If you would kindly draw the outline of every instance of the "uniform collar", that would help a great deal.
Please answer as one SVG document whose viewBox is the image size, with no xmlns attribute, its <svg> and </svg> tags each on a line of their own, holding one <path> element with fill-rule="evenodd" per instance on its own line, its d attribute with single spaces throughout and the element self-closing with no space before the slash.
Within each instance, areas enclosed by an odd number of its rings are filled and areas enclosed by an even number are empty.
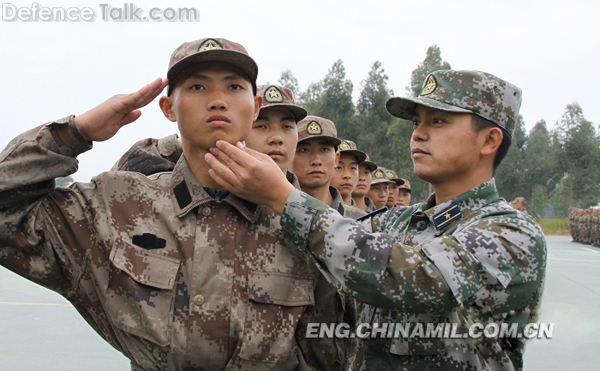
<svg viewBox="0 0 600 371">
<path fill-rule="evenodd" d="M 337 188 L 333 187 L 334 186 L 329 186 L 329 188 L 331 195 L 333 199 L 332 204 L 331 202 L 330 207 L 337 211 L 342 215 L 344 215 L 344 210 L 343 201 L 342 197 Z"/>
<path fill-rule="evenodd" d="M 440 231 L 444 231 L 461 219 L 473 217 L 477 210 L 499 199 L 494 178 L 486 182 L 481 184 L 454 198 L 439 205 L 435 205 L 436 200 L 435 192 L 430 196 L 427 201 L 421 204 L 415 211 L 422 211 L 429 219 L 432 224 Z"/>
<path fill-rule="evenodd" d="M 206 192 L 191 170 L 183 154 L 173 169 L 170 182 L 170 187 L 173 191 L 172 197 L 174 209 L 178 217 L 182 217 L 192 210 L 200 205 L 217 201 Z M 249 221 L 253 223 L 258 219 L 261 211 L 261 206 L 242 199 L 231 193 L 221 201 L 229 204 L 239 212 Z"/>
<path fill-rule="evenodd" d="M 292 171 L 287 170 L 286 175 L 287 180 L 297 189 L 300 189 L 300 186 L 299 181 L 295 173 L 291 172 Z"/>
</svg>

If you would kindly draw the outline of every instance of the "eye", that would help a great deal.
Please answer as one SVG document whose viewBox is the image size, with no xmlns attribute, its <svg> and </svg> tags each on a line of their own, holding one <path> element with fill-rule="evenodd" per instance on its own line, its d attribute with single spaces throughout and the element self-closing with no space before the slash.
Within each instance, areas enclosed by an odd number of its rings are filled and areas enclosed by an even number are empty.
<svg viewBox="0 0 600 371">
<path fill-rule="evenodd" d="M 337 166 L 336 165 L 335 170 L 341 171 L 342 169 L 342 167 L 341 166 Z"/>
<path fill-rule="evenodd" d="M 195 91 L 200 90 L 206 90 L 206 89 L 203 85 L 199 84 L 195 84 L 191 86 L 190 89 L 191 90 Z"/>
<path fill-rule="evenodd" d="M 297 148 L 297 151 L 295 152 L 300 153 L 306 153 L 308 152 L 308 148 L 301 147 L 303 148 Z"/>
<path fill-rule="evenodd" d="M 262 124 L 257 124 L 252 127 L 255 129 L 266 129 L 267 127 L 266 125 Z"/>
<path fill-rule="evenodd" d="M 358 168 L 354 166 L 350 168 L 352 169 L 350 170 L 354 171 L 358 171 Z"/>
<path fill-rule="evenodd" d="M 413 128 L 416 128 L 420 123 L 419 121 L 415 120 L 412 121 L 413 125 Z"/>
<path fill-rule="evenodd" d="M 293 125 L 284 125 L 284 127 L 283 128 L 287 130 L 291 130 L 294 129 L 295 131 L 296 127 Z"/>
<path fill-rule="evenodd" d="M 232 90 L 241 90 L 244 88 L 241 85 L 237 84 L 234 84 L 230 85 L 229 89 Z"/>
</svg>

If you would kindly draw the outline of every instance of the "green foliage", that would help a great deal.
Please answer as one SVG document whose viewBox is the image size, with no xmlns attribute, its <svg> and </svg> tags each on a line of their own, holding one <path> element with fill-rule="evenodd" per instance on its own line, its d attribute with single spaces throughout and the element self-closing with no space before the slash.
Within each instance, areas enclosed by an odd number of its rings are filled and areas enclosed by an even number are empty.
<svg viewBox="0 0 600 371">
<path fill-rule="evenodd" d="M 449 63 L 442 60 L 440 48 L 434 44 L 428 48 L 425 59 L 420 63 L 416 69 L 412 71 L 410 85 L 406 89 L 408 94 L 417 97 L 422 90 L 422 86 L 425 79 L 431 72 L 444 69 L 452 69 Z"/>
<path fill-rule="evenodd" d="M 546 235 L 570 235 L 569 220 L 568 218 L 559 218 L 557 219 L 538 219 L 537 221 Z"/>
<path fill-rule="evenodd" d="M 294 96 L 296 100 L 299 98 L 300 92 L 298 81 L 293 75 L 289 69 L 284 71 L 283 71 L 278 81 L 278 83 L 282 86 L 290 89 L 294 95 Z"/>
</svg>

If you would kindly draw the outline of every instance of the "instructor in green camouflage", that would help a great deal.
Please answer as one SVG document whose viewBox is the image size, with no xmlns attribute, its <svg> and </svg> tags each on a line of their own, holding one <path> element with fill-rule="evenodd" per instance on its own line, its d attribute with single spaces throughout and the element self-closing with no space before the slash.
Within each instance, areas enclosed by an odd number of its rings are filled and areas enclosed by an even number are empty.
<svg viewBox="0 0 600 371">
<path fill-rule="evenodd" d="M 462 336 L 380 336 L 368 340 L 358 356 L 356 368 L 365 370 L 522 370 L 525 341 L 522 331 L 525 325 L 537 321 L 546 265 L 546 245 L 542 231 L 532 218 L 515 210 L 497 194 L 493 172 L 508 150 L 521 102 L 520 88 L 490 74 L 476 71 L 442 70 L 429 74 L 419 98 L 390 98 L 385 106 L 392 115 L 412 121 L 411 151 L 415 174 L 432 185 L 434 192 L 427 201 L 408 207 L 400 207 L 361 222 L 344 219 L 324 204 L 293 188 L 265 155 L 220 141 L 205 158 L 212 167 L 210 174 L 221 185 L 249 200 L 270 206 L 283 217 L 281 221 L 288 245 L 313 257 L 321 270 L 341 291 L 377 308 L 371 322 L 380 325 L 419 325 L 454 324 Z M 477 326 L 517 324 L 519 332 L 504 336 L 476 336 L 468 331 Z"/>
</svg>

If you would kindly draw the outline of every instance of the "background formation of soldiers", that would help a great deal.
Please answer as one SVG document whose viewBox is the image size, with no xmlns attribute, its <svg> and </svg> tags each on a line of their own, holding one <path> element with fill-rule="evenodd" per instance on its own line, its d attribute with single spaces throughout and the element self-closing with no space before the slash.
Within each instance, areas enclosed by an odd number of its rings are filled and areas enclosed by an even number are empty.
<svg viewBox="0 0 600 371">
<path fill-rule="evenodd" d="M 581 209 L 572 207 L 570 208 L 569 225 L 571 235 L 574 241 L 583 243 L 596 245 L 600 246 L 600 209 L 591 208 L 589 209 Z"/>
</svg>

